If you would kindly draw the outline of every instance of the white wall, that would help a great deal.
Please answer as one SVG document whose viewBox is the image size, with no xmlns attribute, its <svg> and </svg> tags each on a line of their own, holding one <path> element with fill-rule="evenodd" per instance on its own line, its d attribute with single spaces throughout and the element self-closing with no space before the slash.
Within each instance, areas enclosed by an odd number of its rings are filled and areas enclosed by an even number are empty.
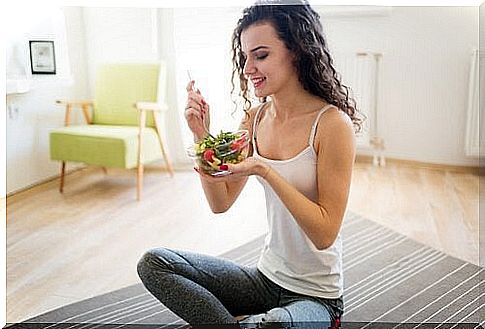
<svg viewBox="0 0 485 329">
<path fill-rule="evenodd" d="M 91 97 L 94 97 L 94 83 L 96 68 L 99 64 L 109 62 L 152 61 L 157 61 L 158 59 L 156 42 L 153 38 L 153 26 L 152 9 L 146 8 L 103 8 L 83 7 L 83 13 L 85 26 L 86 48 L 88 78 L 89 84 L 88 86 Z"/>
<path fill-rule="evenodd" d="M 10 19 L 10 34 L 7 40 L 7 59 L 17 55 L 17 68 L 10 70 L 10 74 L 26 74 L 31 81 L 31 88 L 27 93 L 7 95 L 7 107 L 15 108 L 19 111 L 8 111 L 6 117 L 6 144 L 7 154 L 6 163 L 7 173 L 6 192 L 10 193 L 59 174 L 59 164 L 49 160 L 49 148 L 48 131 L 52 128 L 62 126 L 64 121 L 64 109 L 55 105 L 55 100 L 70 98 L 77 99 L 86 97 L 86 75 L 84 70 L 86 63 L 84 56 L 84 37 L 81 11 L 72 8 L 62 12 L 61 8 L 40 7 L 32 9 L 34 23 L 25 21 L 25 10 L 9 7 L 12 11 L 7 15 Z M 30 75 L 28 52 L 28 40 L 47 38 L 55 40 L 57 75 Z M 7 65 L 7 78 L 12 63 L 8 60 Z M 81 116 L 77 115 L 73 117 L 73 122 L 79 122 Z M 22 64 L 26 66 L 29 70 L 22 72 Z M 64 15 L 68 24 L 64 26 Z"/>
<path fill-rule="evenodd" d="M 381 113 L 379 118 L 387 148 L 387 156 L 396 158 L 454 165 L 478 165 L 478 160 L 465 157 L 465 134 L 469 53 L 473 47 L 478 47 L 478 9 L 471 7 L 394 7 L 389 16 L 323 17 L 331 49 L 336 52 L 353 52 L 363 50 L 383 52 L 382 72 Z M 34 76 L 32 88 L 28 93 L 7 96 L 7 105 L 14 103 L 19 109 L 19 114 L 7 119 L 7 194 L 58 174 L 58 163 L 49 161 L 48 138 L 49 128 L 63 126 L 63 109 L 54 105 L 55 98 L 89 98 L 93 97 L 94 75 L 97 63 L 108 61 L 158 60 L 159 56 L 167 56 L 163 35 L 167 36 L 166 26 L 160 19 L 173 19 L 173 15 L 166 15 L 149 8 L 81 8 L 71 7 L 64 10 L 66 17 L 65 33 L 59 24 L 41 24 L 35 28 L 31 27 L 13 38 L 16 42 L 30 37 L 50 35 L 56 38 L 56 52 L 59 56 L 59 74 L 55 76 Z M 25 30 L 25 24 L 16 13 L 11 13 L 11 24 L 19 24 L 12 31 Z M 170 139 L 176 140 L 175 128 L 179 123 L 176 116 L 167 118 L 172 129 Z M 42 18 L 46 11 L 35 11 L 36 19 L 52 21 L 49 17 Z M 60 55 L 64 52 L 69 54 L 69 64 L 66 56 Z M 74 121 L 80 121 L 83 117 L 77 116 Z M 175 99 L 171 105 L 176 106 Z"/>
<path fill-rule="evenodd" d="M 351 53 L 359 51 L 371 51 L 383 53 L 381 79 L 379 127 L 386 144 L 386 153 L 387 157 L 453 165 L 478 165 L 478 159 L 465 157 L 465 138 L 468 78 L 471 50 L 478 47 L 478 7 L 393 7 L 389 15 L 379 16 L 329 17 L 324 16 L 322 20 L 328 37 L 331 50 L 337 53 Z M 360 154 L 371 154 L 361 149 Z M 325 13 L 325 7 L 320 12 Z"/>
</svg>

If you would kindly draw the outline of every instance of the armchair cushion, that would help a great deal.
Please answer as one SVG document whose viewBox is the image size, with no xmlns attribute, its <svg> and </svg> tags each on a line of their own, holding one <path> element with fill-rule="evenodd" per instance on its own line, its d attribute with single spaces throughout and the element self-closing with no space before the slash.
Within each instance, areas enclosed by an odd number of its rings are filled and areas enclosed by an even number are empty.
<svg viewBox="0 0 485 329">
<path fill-rule="evenodd" d="M 135 126 L 95 125 L 80 125 L 59 128 L 51 131 L 50 136 L 50 155 L 52 160 L 80 162 L 94 165 L 98 165 L 108 167 L 127 168 L 133 168 L 137 166 L 138 145 L 138 138 L 139 128 Z M 149 163 L 161 158 L 162 156 L 158 139 L 155 129 L 147 127 L 144 130 L 142 152 L 143 163 Z"/>
<path fill-rule="evenodd" d="M 160 64 L 137 64 L 121 63 L 119 64 L 108 64 L 102 65 L 97 68 L 96 79 L 93 124 L 112 125 L 138 125 L 138 112 L 134 110 L 133 105 L 136 102 L 156 102 L 157 99 L 160 69 Z M 147 126 L 154 126 L 152 112 L 147 117 Z"/>
</svg>

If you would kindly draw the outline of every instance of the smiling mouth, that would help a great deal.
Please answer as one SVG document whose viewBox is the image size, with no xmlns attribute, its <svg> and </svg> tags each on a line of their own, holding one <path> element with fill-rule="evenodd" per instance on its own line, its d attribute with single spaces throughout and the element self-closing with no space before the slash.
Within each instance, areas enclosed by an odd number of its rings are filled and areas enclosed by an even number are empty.
<svg viewBox="0 0 485 329">
<path fill-rule="evenodd" d="M 266 79 L 267 78 L 256 78 L 258 79 L 253 79 L 252 81 L 254 85 L 255 88 L 259 88 L 263 83 Z"/>
</svg>

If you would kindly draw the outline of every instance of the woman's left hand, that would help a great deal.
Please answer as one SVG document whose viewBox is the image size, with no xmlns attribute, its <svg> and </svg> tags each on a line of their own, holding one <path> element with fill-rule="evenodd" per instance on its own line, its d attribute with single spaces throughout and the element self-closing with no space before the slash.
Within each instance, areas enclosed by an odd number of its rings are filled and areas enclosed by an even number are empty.
<svg viewBox="0 0 485 329">
<path fill-rule="evenodd" d="M 237 164 L 225 164 L 227 167 L 227 169 L 231 174 L 223 176 L 212 176 L 204 173 L 196 168 L 200 175 L 207 179 L 211 179 L 219 181 L 222 180 L 230 180 L 253 175 L 258 175 L 264 178 L 269 170 L 269 166 L 261 161 L 253 157 L 249 157 Z M 226 170 L 223 166 L 221 169 Z"/>
<path fill-rule="evenodd" d="M 259 175 L 263 177 L 269 169 L 269 166 L 261 161 L 253 157 L 249 157 L 237 164 L 226 164 L 228 167 L 228 171 L 230 171 L 234 177 L 246 176 L 255 175 Z"/>
</svg>

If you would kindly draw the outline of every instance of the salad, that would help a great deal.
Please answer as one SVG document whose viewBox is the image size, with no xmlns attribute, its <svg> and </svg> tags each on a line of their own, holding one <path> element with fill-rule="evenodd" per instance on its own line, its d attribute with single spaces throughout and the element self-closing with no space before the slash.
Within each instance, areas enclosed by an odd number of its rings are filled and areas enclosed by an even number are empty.
<svg viewBox="0 0 485 329">
<path fill-rule="evenodd" d="M 209 135 L 200 141 L 194 144 L 193 149 L 189 151 L 189 155 L 192 156 L 199 167 L 204 172 L 213 175 L 221 175 L 231 173 L 226 170 L 221 170 L 220 166 L 224 164 L 235 164 L 241 162 L 247 157 L 249 140 L 247 129 L 234 132 L 224 132 L 222 131 L 216 136 Z"/>
</svg>

